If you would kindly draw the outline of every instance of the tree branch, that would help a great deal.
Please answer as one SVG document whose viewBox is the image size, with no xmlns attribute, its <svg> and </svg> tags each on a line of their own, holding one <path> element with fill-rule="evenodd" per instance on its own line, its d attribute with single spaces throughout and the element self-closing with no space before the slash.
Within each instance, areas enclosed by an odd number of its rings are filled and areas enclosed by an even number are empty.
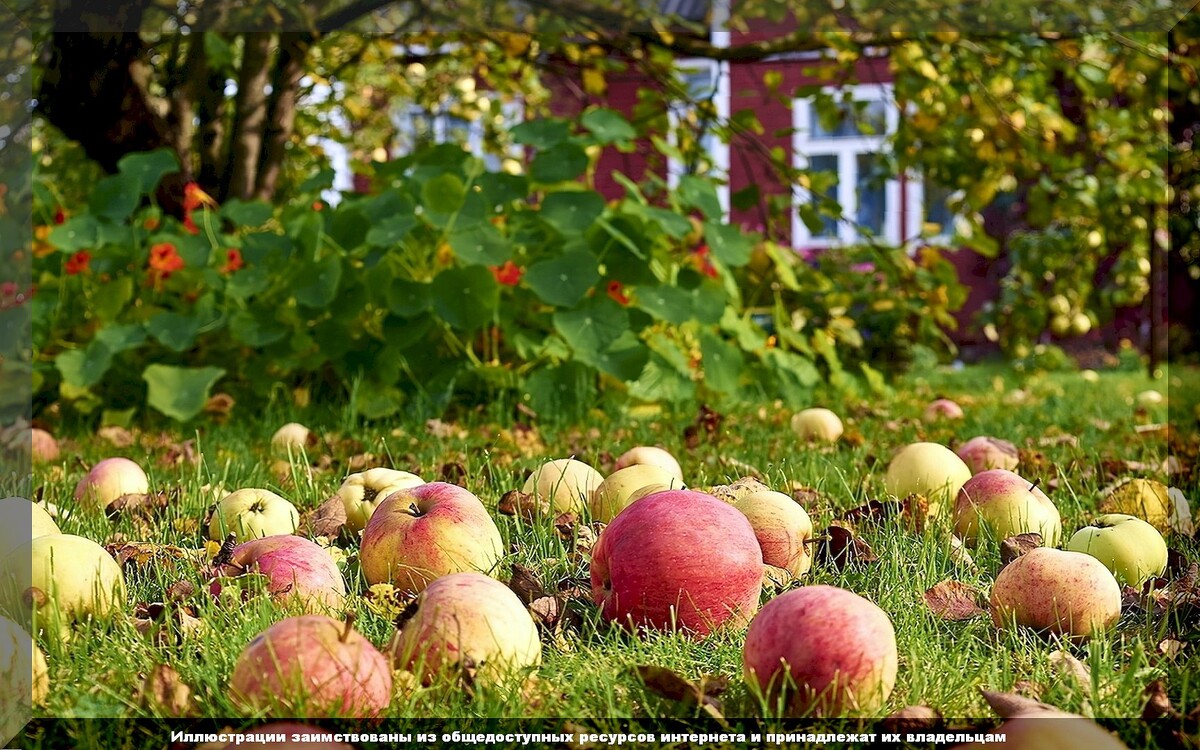
<svg viewBox="0 0 1200 750">
<path fill-rule="evenodd" d="M 272 88 L 272 93 L 265 131 L 265 138 L 254 193 L 257 198 L 269 199 L 274 193 L 288 144 L 293 134 L 296 115 L 299 82 L 304 73 L 304 67 L 312 39 L 308 34 L 284 33 L 281 38 Z"/>
<path fill-rule="evenodd" d="M 247 199 L 253 196 L 267 115 L 267 95 L 265 90 L 268 83 L 272 35 L 264 32 L 251 32 L 244 35 L 243 56 L 235 102 L 235 120 L 230 142 L 226 174 L 227 181 L 221 197 Z"/>
<path fill-rule="evenodd" d="M 316 26 L 316 31 L 321 34 L 326 34 L 340 29 L 366 15 L 396 2 L 396 0 L 355 0 L 346 6 L 317 21 Z"/>
</svg>

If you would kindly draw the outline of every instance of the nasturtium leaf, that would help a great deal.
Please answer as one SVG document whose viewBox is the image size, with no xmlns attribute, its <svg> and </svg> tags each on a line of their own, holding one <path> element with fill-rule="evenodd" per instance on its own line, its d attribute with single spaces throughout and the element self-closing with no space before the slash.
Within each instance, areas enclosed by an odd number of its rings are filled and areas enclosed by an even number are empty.
<svg viewBox="0 0 1200 750">
<path fill-rule="evenodd" d="M 146 333 L 142 326 L 137 324 L 125 324 L 121 325 L 109 325 L 99 330 L 95 336 L 95 341 L 102 343 L 114 354 L 138 347 L 145 342 Z"/>
<path fill-rule="evenodd" d="M 118 170 L 119 174 L 131 177 L 137 182 L 139 193 L 149 193 L 154 191 L 162 177 L 179 171 L 178 159 L 170 149 L 162 148 L 151 151 L 127 154 L 118 161 Z"/>
<path fill-rule="evenodd" d="M 220 208 L 219 212 L 222 218 L 238 226 L 255 228 L 262 225 L 273 217 L 273 207 L 264 201 L 245 201 L 234 198 L 226 201 Z"/>
<path fill-rule="evenodd" d="M 192 346 L 199 331 L 201 321 L 198 316 L 184 314 L 167 311 L 157 314 L 146 322 L 146 332 L 172 351 L 179 352 L 185 351 Z"/>
<path fill-rule="evenodd" d="M 596 397 L 596 371 L 581 362 L 565 362 L 558 365 L 538 369 L 527 378 L 522 389 L 530 407 L 541 416 L 551 421 L 572 422 L 583 416 Z"/>
<path fill-rule="evenodd" d="M 429 309 L 432 301 L 429 283 L 420 282 L 399 278 L 391 281 L 387 291 L 387 305 L 389 310 L 397 315 L 405 317 L 411 317 Z"/>
<path fill-rule="evenodd" d="M 141 202 L 141 187 L 137 177 L 126 174 L 115 174 L 103 178 L 94 184 L 89 194 L 88 207 L 93 214 L 115 221 L 125 221 Z"/>
<path fill-rule="evenodd" d="M 282 340 L 288 334 L 288 328 L 279 322 L 267 317 L 256 315 L 248 310 L 242 310 L 231 316 L 229 323 L 230 331 L 235 340 L 250 347 L 257 348 L 264 347 Z"/>
<path fill-rule="evenodd" d="M 494 226 L 485 222 L 468 229 L 452 233 L 449 238 L 449 244 L 457 257 L 466 264 L 483 265 L 498 265 L 510 258 L 511 250 L 508 241 Z"/>
<path fill-rule="evenodd" d="M 663 402 L 674 403 L 688 401 L 695 397 L 696 383 L 688 377 L 680 373 L 657 354 L 651 354 L 639 378 L 630 384 L 629 392 L 632 397 L 649 402 Z"/>
<path fill-rule="evenodd" d="M 710 221 L 705 223 L 704 230 L 705 239 L 710 250 L 714 256 L 727 266 L 732 267 L 742 266 L 749 262 L 753 246 L 751 239 L 744 234 L 739 227 Z"/>
<path fill-rule="evenodd" d="M 112 364 L 113 353 L 104 343 L 93 340 L 86 348 L 63 351 L 55 358 L 55 365 L 63 377 L 64 382 L 75 388 L 85 389 L 99 382 Z"/>
<path fill-rule="evenodd" d="M 148 384 L 147 404 L 171 418 L 183 422 L 200 413 L 208 400 L 212 386 L 226 373 L 225 369 L 214 367 L 189 368 L 158 364 L 151 364 L 143 372 L 143 378 Z"/>
<path fill-rule="evenodd" d="M 456 174 L 445 173 L 427 180 L 422 186 L 421 193 L 422 203 L 429 212 L 448 214 L 453 213 L 462 207 L 466 194 L 466 189 L 461 179 Z"/>
<path fill-rule="evenodd" d="M 555 257 L 535 263 L 529 267 L 525 276 L 525 281 L 539 298 L 548 304 L 567 308 L 575 306 L 600 278 L 596 257 L 589 252 L 581 250 L 572 250 Z"/>
<path fill-rule="evenodd" d="M 570 135 L 569 125 L 565 120 L 541 118 L 523 122 L 513 127 L 510 131 L 510 135 L 514 143 L 540 149 L 547 149 L 566 141 Z"/>
<path fill-rule="evenodd" d="M 481 174 L 477 179 L 476 183 L 480 189 L 480 194 L 486 207 L 490 211 L 495 211 L 498 206 L 503 208 L 516 201 L 525 199 L 528 194 L 528 179 L 523 175 L 514 175 L 501 172 Z"/>
<path fill-rule="evenodd" d="M 639 287 L 636 298 L 636 303 L 638 307 L 660 320 L 675 325 L 679 325 L 688 321 L 693 317 L 693 295 L 687 291 L 675 286 L 665 284 L 657 286 Z"/>
<path fill-rule="evenodd" d="M 368 244 L 378 247 L 389 248 L 401 243 L 418 222 L 416 218 L 409 214 L 403 214 L 390 217 L 384 219 L 370 228 L 365 236 Z"/>
<path fill-rule="evenodd" d="M 638 209 L 645 217 L 659 226 L 667 234 L 673 238 L 680 239 L 687 236 L 692 231 L 692 224 L 687 218 L 674 211 L 652 206 L 643 206 Z"/>
<path fill-rule="evenodd" d="M 598 354 L 607 350 L 629 327 L 628 312 L 607 296 L 597 296 L 586 300 L 574 309 L 559 311 L 552 316 L 554 327 L 576 353 Z"/>
<path fill-rule="evenodd" d="M 705 384 L 715 390 L 730 395 L 737 395 L 739 388 L 739 382 L 744 363 L 743 355 L 737 346 L 708 331 L 702 331 L 699 335 Z"/>
<path fill-rule="evenodd" d="M 597 142 L 603 144 L 626 142 L 635 138 L 637 133 L 635 129 L 623 115 L 611 109 L 600 108 L 589 110 L 583 114 L 581 120 L 583 126 L 589 130 Z"/>
<path fill-rule="evenodd" d="M 393 385 L 381 383 L 373 380 L 364 380 L 359 385 L 355 393 L 355 407 L 358 414 L 366 419 L 379 419 L 391 416 L 398 412 L 404 403 L 405 395 L 401 390 Z"/>
<path fill-rule="evenodd" d="M 603 213 L 605 206 L 604 198 L 598 193 L 590 190 L 577 192 L 571 191 L 562 191 L 549 194 L 541 203 L 541 217 L 561 233 L 565 235 L 582 233 L 591 227 L 597 218 Z"/>
<path fill-rule="evenodd" d="M 492 319 L 499 302 L 499 287 L 490 270 L 482 266 L 470 266 L 463 268 L 453 268 L 442 271 L 432 281 L 433 308 L 437 315 L 453 328 L 464 331 L 474 331 Z"/>
<path fill-rule="evenodd" d="M 650 356 L 650 351 L 637 337 L 632 331 L 625 331 L 604 351 L 595 354 L 585 355 L 581 353 L 581 359 L 602 371 L 620 380 L 628 382 L 635 380 L 640 376 Z"/>
<path fill-rule="evenodd" d="M 328 234 L 338 247 L 345 251 L 351 251 L 359 247 L 365 242 L 368 231 L 369 223 L 364 213 L 355 208 L 340 208 L 332 215 L 328 229 Z"/>
<path fill-rule="evenodd" d="M 572 180 L 580 176 L 587 169 L 588 158 L 584 148 L 575 143 L 564 142 L 537 153 L 529 168 L 529 175 L 532 180 L 539 183 L 548 184 Z"/>
<path fill-rule="evenodd" d="M 65 252 L 74 252 L 84 249 L 95 247 L 97 243 L 98 221 L 96 217 L 88 214 L 67 219 L 64 223 L 55 227 L 49 234 L 47 239 L 50 244 Z"/>
<path fill-rule="evenodd" d="M 225 289 L 227 295 L 235 299 L 243 301 L 267 289 L 270 285 L 271 277 L 267 269 L 262 266 L 253 266 L 248 268 L 244 268 L 231 275 L 226 282 Z"/>
<path fill-rule="evenodd" d="M 299 282 L 294 291 L 295 298 L 300 305 L 313 308 L 323 308 L 328 306 L 335 298 L 342 271 L 341 259 L 336 256 L 328 256 L 307 268 L 300 276 Z"/>
<path fill-rule="evenodd" d="M 723 217 L 723 212 L 715 185 L 711 180 L 693 175 L 684 175 L 680 179 L 676 192 L 677 196 L 684 207 L 700 210 L 708 220 L 718 221 Z"/>
</svg>

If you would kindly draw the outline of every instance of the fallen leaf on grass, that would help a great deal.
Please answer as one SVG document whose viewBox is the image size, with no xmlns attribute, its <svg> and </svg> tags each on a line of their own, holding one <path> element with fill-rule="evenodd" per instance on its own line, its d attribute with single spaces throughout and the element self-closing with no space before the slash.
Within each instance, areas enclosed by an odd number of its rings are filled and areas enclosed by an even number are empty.
<svg viewBox="0 0 1200 750">
<path fill-rule="evenodd" d="M 370 586 L 363 598 L 367 608 L 377 615 L 387 620 L 395 622 L 415 600 L 415 596 L 396 589 L 392 584 L 383 583 Z"/>
<path fill-rule="evenodd" d="M 106 514 L 110 519 L 120 514 L 132 515 L 144 519 L 148 519 L 171 506 L 180 494 L 178 489 L 170 491 L 164 491 L 153 493 L 132 493 L 119 496 L 108 504 L 105 510 Z"/>
<path fill-rule="evenodd" d="M 1048 662 L 1059 676 L 1071 682 L 1080 690 L 1090 695 L 1092 682 L 1091 675 L 1088 667 L 1075 657 L 1062 650 L 1056 650 L 1047 655 Z"/>
<path fill-rule="evenodd" d="M 942 728 L 945 723 L 942 714 L 932 707 L 924 705 L 914 705 L 900 709 L 890 714 L 881 720 L 881 727 L 885 732 L 898 734 L 905 733 L 935 731 Z"/>
<path fill-rule="evenodd" d="M 837 515 L 839 519 L 854 522 L 868 521 L 881 522 L 904 513 L 905 507 L 904 503 L 896 501 L 869 500 L 868 502 Z"/>
<path fill-rule="evenodd" d="M 718 698 L 728 687 L 728 679 L 723 676 L 704 675 L 694 682 L 686 679 L 673 671 L 664 667 L 649 665 L 642 665 L 635 668 L 638 676 L 649 690 L 657 695 L 688 705 L 698 706 L 713 718 L 723 722 L 724 718 Z"/>
<path fill-rule="evenodd" d="M 700 490 L 715 498 L 730 504 L 736 503 L 740 497 L 753 492 L 769 491 L 770 487 L 754 476 L 743 476 L 727 485 L 714 485 Z"/>
<path fill-rule="evenodd" d="M 533 494 L 514 489 L 507 492 L 500 498 L 497 507 L 497 511 L 502 514 L 512 516 L 519 516 L 529 519 L 544 515 L 549 512 L 550 505 L 546 500 L 538 501 Z"/>
<path fill-rule="evenodd" d="M 796 578 L 787 570 L 774 565 L 764 564 L 764 574 L 763 583 L 764 587 L 774 591 L 781 591 L 791 584 Z"/>
<path fill-rule="evenodd" d="M 508 586 L 514 592 L 524 605 L 529 605 L 536 600 L 548 594 L 536 573 L 530 568 L 513 562 L 511 566 L 512 574 Z"/>
<path fill-rule="evenodd" d="M 806 509 L 810 509 L 818 503 L 822 498 L 821 494 L 814 488 L 810 487 L 798 482 L 793 482 L 791 486 L 791 497 L 800 505 Z"/>
<path fill-rule="evenodd" d="M 1184 642 L 1177 640 L 1168 638 L 1161 641 L 1156 649 L 1168 659 L 1173 660 L 1177 655 L 1181 653 L 1186 646 Z"/>
<path fill-rule="evenodd" d="M 952 561 L 970 570 L 974 571 L 978 570 L 976 563 L 963 542 L 957 536 L 951 535 L 949 543 L 949 556 Z"/>
<path fill-rule="evenodd" d="M 926 605 L 936 616 L 949 621 L 962 621 L 987 614 L 987 610 L 980 606 L 981 592 L 966 584 L 950 579 L 940 582 L 926 591 L 923 596 Z"/>
<path fill-rule="evenodd" d="M 227 418 L 236 402 L 232 396 L 227 393 L 221 392 L 211 396 L 206 402 L 204 408 L 204 412 L 210 414 L 219 419 Z"/>
<path fill-rule="evenodd" d="M 983 688 L 979 688 L 982 695 L 991 708 L 1002 718 L 1008 718 L 1021 714 L 1029 714 L 1041 711 L 1060 712 L 1058 708 L 1024 696 L 1013 693 L 994 692 Z"/>
<path fill-rule="evenodd" d="M 334 496 L 326 501 L 316 508 L 303 514 L 300 525 L 301 532 L 312 537 L 325 537 L 332 540 L 337 539 L 347 521 L 347 516 L 344 504 L 340 497 Z"/>
<path fill-rule="evenodd" d="M 533 601 L 527 606 L 535 622 L 547 630 L 553 632 L 563 613 L 563 603 L 555 596 L 540 596 Z"/>
<path fill-rule="evenodd" d="M 565 541 L 572 541 L 575 536 L 575 530 L 579 521 L 579 514 L 569 511 L 560 513 L 553 519 L 553 525 L 558 536 Z"/>
<path fill-rule="evenodd" d="M 1053 436 L 1046 436 L 1038 439 L 1037 444 L 1041 447 L 1048 447 L 1064 445 L 1072 447 L 1078 447 L 1080 443 L 1079 438 L 1074 435 L 1057 435 Z"/>
<path fill-rule="evenodd" d="M 140 635 L 153 637 L 160 646 L 182 645 L 185 640 L 200 633 L 204 625 L 203 621 L 197 618 L 197 611 L 192 606 L 181 606 L 174 602 L 140 603 L 135 606 L 133 614 L 133 625 Z"/>
<path fill-rule="evenodd" d="M 1143 694 L 1147 697 L 1141 717 L 1143 721 L 1151 721 L 1162 718 L 1177 719 L 1181 718 L 1181 714 L 1171 705 L 1164 683 L 1160 680 L 1154 680 L 1144 689 Z"/>
<path fill-rule="evenodd" d="M 460 462 L 448 462 L 442 464 L 439 470 L 440 481 L 464 487 L 467 474 L 465 466 Z"/>
<path fill-rule="evenodd" d="M 203 558 L 203 552 L 168 545 L 137 541 L 108 544 L 104 549 L 113 557 L 124 570 L 135 567 L 142 568 L 169 568 L 180 562 L 200 563 Z"/>
<path fill-rule="evenodd" d="M 135 436 L 128 429 L 119 426 L 109 425 L 100 428 L 97 432 L 98 437 L 108 442 L 115 447 L 120 448 L 124 448 L 133 445 L 136 441 Z"/>
<path fill-rule="evenodd" d="M 1004 539 L 1000 545 L 1001 569 L 1019 557 L 1042 546 L 1042 537 L 1040 533 L 1034 532 L 1028 532 Z"/>
<path fill-rule="evenodd" d="M 1171 503 L 1171 513 L 1168 521 L 1171 529 L 1185 536 L 1195 536 L 1195 528 L 1191 510 L 1188 500 L 1179 488 L 1171 487 L 1168 491 L 1168 498 Z"/>
<path fill-rule="evenodd" d="M 190 716 L 195 712 L 190 689 L 175 669 L 167 665 L 160 664 L 155 666 L 145 678 L 138 692 L 138 701 L 140 705 L 157 714 L 171 718 L 180 718 Z"/>
<path fill-rule="evenodd" d="M 855 535 L 852 529 L 835 522 L 826 529 L 825 534 L 818 538 L 814 557 L 822 563 L 830 566 L 839 572 L 852 562 L 870 563 L 879 560 L 868 543 Z"/>
</svg>

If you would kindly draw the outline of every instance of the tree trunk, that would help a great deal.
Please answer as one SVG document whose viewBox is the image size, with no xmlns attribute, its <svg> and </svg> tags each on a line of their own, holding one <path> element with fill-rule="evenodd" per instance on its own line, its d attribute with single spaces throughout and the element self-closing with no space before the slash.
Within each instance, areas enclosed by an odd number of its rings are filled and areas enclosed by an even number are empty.
<svg viewBox="0 0 1200 750">
<path fill-rule="evenodd" d="M 274 194 L 288 145 L 294 132 L 299 85 L 304 72 L 304 66 L 312 40 L 308 34 L 284 33 L 281 37 L 267 120 L 265 139 L 255 189 L 255 197 L 266 200 Z"/>
<path fill-rule="evenodd" d="M 225 188 L 222 192 L 222 198 L 250 199 L 254 193 L 267 116 L 268 96 L 266 90 L 269 80 L 270 56 L 273 35 L 263 32 L 254 32 L 245 34 L 242 63 L 235 102 L 235 120 L 231 138 Z"/>
</svg>

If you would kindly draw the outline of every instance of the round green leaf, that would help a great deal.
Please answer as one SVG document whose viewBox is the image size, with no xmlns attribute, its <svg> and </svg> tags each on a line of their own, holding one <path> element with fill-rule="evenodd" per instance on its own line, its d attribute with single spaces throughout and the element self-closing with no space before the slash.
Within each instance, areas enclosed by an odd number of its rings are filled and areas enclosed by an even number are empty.
<svg viewBox="0 0 1200 750">
<path fill-rule="evenodd" d="M 578 177 L 587 169 L 588 159 L 586 152 L 579 144 L 564 142 L 547 149 L 539 151 L 530 165 L 529 176 L 535 182 L 546 184 L 567 181 Z"/>
<path fill-rule="evenodd" d="M 523 122 L 510 129 L 510 135 L 515 143 L 532 147 L 538 149 L 547 149 L 559 144 L 566 140 L 570 134 L 569 126 L 565 120 L 557 119 L 541 118 Z"/>
<path fill-rule="evenodd" d="M 447 269 L 436 276 L 431 285 L 434 310 L 439 317 L 452 327 L 459 330 L 470 331 L 480 328 L 491 319 L 498 305 L 500 289 L 490 270 L 481 266 Z"/>
<path fill-rule="evenodd" d="M 739 382 L 744 363 L 743 355 L 735 345 L 707 331 L 702 331 L 699 337 L 700 342 L 705 383 L 714 390 L 731 395 L 737 395 L 739 388 Z"/>
<path fill-rule="evenodd" d="M 154 191 L 162 177 L 179 171 L 179 161 L 172 150 L 165 148 L 161 148 L 153 151 L 127 154 L 118 161 L 118 170 L 121 175 L 127 175 L 133 178 L 139 186 L 139 193 L 149 193 Z"/>
<path fill-rule="evenodd" d="M 495 227 L 488 223 L 483 223 L 468 229 L 454 232 L 449 239 L 450 246 L 460 260 L 467 264 L 484 265 L 499 265 L 510 257 L 511 251 L 507 240 Z"/>
<path fill-rule="evenodd" d="M 340 258 L 336 256 L 329 256 L 315 263 L 300 275 L 302 281 L 300 285 L 295 288 L 295 298 L 300 305 L 313 308 L 320 308 L 327 307 L 335 298 L 342 271 Z"/>
<path fill-rule="evenodd" d="M 579 234 L 590 228 L 603 212 L 605 207 L 604 198 L 598 193 L 590 190 L 577 192 L 573 191 L 564 191 L 552 193 L 545 198 L 541 205 L 541 217 L 548 223 L 564 235 Z"/>
<path fill-rule="evenodd" d="M 191 368 L 154 364 L 143 370 L 143 378 L 148 384 L 147 404 L 176 421 L 186 421 L 202 411 L 209 397 L 211 388 L 225 373 L 225 369 L 213 367 Z"/>
<path fill-rule="evenodd" d="M 454 213 L 462 206 L 466 193 L 464 184 L 458 176 L 448 173 L 444 173 L 425 182 L 421 189 L 422 202 L 427 210 L 436 213 Z"/>
<path fill-rule="evenodd" d="M 625 117 L 618 112 L 607 108 L 588 110 L 583 115 L 581 119 L 582 124 L 590 131 L 598 143 L 605 144 L 629 141 L 635 138 L 637 134 L 634 128 Z"/>
<path fill-rule="evenodd" d="M 597 260 L 590 252 L 579 250 L 567 252 L 557 257 L 541 261 L 529 267 L 524 280 L 539 298 L 546 303 L 560 307 L 572 307 L 578 303 L 600 278 Z"/>
<path fill-rule="evenodd" d="M 587 299 L 575 309 L 556 312 L 553 316 L 554 327 L 577 354 L 596 356 L 605 351 L 624 333 L 629 330 L 629 316 L 625 309 L 606 296 Z"/>
<path fill-rule="evenodd" d="M 146 324 L 146 332 L 168 348 L 176 352 L 183 352 L 191 347 L 200 328 L 200 321 L 199 317 L 170 312 L 162 312 L 150 319 Z"/>
</svg>

